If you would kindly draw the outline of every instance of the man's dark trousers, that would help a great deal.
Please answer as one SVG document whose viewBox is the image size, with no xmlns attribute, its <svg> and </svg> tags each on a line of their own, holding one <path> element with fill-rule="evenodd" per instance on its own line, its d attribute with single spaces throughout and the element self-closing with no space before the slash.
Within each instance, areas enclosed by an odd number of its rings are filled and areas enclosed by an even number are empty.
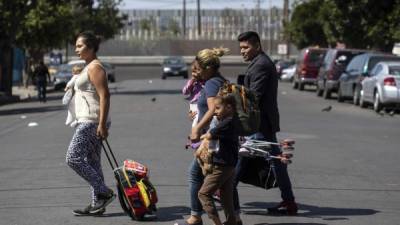
<svg viewBox="0 0 400 225">
<path fill-rule="evenodd" d="M 287 170 L 287 165 L 282 163 L 279 159 L 273 159 L 272 162 L 273 171 L 274 171 L 278 186 L 281 192 L 281 198 L 285 201 L 294 201 L 294 196 L 290 179 Z M 240 157 L 235 169 L 236 173 L 234 184 L 234 208 L 236 213 L 240 213 L 240 206 L 237 187 L 240 178 L 246 169 L 249 159 L 245 157 Z M 254 135 L 254 139 L 266 141 L 271 142 L 277 142 L 276 133 L 270 132 L 261 132 L 263 133 L 258 133 Z M 273 155 L 278 155 L 282 152 L 278 146 L 273 145 L 271 153 Z"/>
</svg>

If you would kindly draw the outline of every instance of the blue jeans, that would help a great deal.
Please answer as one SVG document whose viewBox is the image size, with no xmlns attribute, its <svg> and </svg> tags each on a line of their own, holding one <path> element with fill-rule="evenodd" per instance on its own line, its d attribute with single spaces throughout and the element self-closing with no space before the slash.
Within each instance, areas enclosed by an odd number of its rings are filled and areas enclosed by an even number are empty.
<svg viewBox="0 0 400 225">
<path fill-rule="evenodd" d="M 198 197 L 198 193 L 203 183 L 204 179 L 201 168 L 196 159 L 193 159 L 193 160 L 189 167 L 189 179 L 190 199 L 191 215 L 197 216 L 201 216 L 203 212 L 202 204 L 201 203 Z"/>
<path fill-rule="evenodd" d="M 280 162 L 280 160 L 275 160 L 274 158 L 271 162 L 278 186 L 281 192 L 281 198 L 285 201 L 294 201 L 294 195 L 292 189 L 291 182 L 287 170 L 287 165 Z M 234 208 L 236 213 L 240 213 L 240 206 L 238 193 L 237 188 L 238 183 L 241 176 L 248 163 L 248 159 L 244 157 L 240 157 L 235 169 L 236 171 L 236 176 L 234 182 L 234 194 L 233 192 L 234 200 Z M 257 133 L 249 137 L 252 139 L 273 142 L 277 142 L 276 133 L 268 134 Z M 281 151 L 279 147 L 273 144 L 271 152 L 272 155 L 277 155 L 281 153 Z"/>
</svg>

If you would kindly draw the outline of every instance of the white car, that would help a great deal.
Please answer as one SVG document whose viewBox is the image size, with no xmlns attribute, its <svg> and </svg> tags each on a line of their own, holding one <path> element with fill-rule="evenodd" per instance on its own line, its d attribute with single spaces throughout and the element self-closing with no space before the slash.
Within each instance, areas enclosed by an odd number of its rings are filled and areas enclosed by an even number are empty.
<svg viewBox="0 0 400 225">
<path fill-rule="evenodd" d="M 287 68 L 282 70 L 281 77 L 279 78 L 283 81 L 292 81 L 296 70 L 296 65 L 293 65 Z"/>
<path fill-rule="evenodd" d="M 366 107 L 366 103 L 372 103 L 375 111 L 378 112 L 384 108 L 388 108 L 400 105 L 400 62 L 380 62 L 373 68 L 368 76 L 363 79 L 362 83 L 362 88 L 360 102 L 360 107 Z"/>
</svg>

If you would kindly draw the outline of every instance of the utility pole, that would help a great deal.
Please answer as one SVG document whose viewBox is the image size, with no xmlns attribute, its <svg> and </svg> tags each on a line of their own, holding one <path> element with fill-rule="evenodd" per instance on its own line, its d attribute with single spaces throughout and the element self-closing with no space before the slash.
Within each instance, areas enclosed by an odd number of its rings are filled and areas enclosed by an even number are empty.
<svg viewBox="0 0 400 225">
<path fill-rule="evenodd" d="M 289 0 L 284 0 L 283 13 L 283 21 L 285 32 L 287 27 L 287 26 L 289 22 Z M 290 36 L 289 36 L 286 31 L 284 34 L 284 38 L 286 46 L 287 46 L 286 59 L 289 59 L 290 53 Z"/>
<path fill-rule="evenodd" d="M 183 38 L 187 37 L 186 36 L 186 0 L 183 0 L 183 6 L 182 21 L 182 30 Z"/>
<path fill-rule="evenodd" d="M 269 0 L 269 22 L 268 26 L 269 30 L 268 28 L 269 34 L 269 55 L 273 56 L 272 55 L 272 49 L 273 45 L 272 38 L 273 38 L 272 31 L 272 0 Z"/>
<path fill-rule="evenodd" d="M 257 20 L 257 31 L 260 35 L 262 31 L 261 22 L 261 8 L 260 3 L 261 5 L 261 0 L 257 0 L 256 6 Z"/>
<path fill-rule="evenodd" d="M 200 0 L 197 0 L 197 8 L 198 24 L 198 35 L 201 36 L 201 15 L 200 4 Z"/>
</svg>

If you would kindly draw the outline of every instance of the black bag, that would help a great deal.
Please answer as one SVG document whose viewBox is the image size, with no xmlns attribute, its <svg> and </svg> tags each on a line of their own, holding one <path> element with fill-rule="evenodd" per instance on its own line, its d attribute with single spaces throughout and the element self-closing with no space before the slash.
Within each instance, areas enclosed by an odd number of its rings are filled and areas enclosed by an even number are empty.
<svg viewBox="0 0 400 225">
<path fill-rule="evenodd" d="M 241 159 L 247 161 L 243 164 L 244 166 L 241 171 L 242 173 L 239 179 L 241 182 L 259 187 L 263 188 L 267 190 L 273 188 L 278 187 L 275 175 L 275 172 L 269 161 L 262 157 L 254 157 L 248 158 L 246 157 Z"/>
</svg>

